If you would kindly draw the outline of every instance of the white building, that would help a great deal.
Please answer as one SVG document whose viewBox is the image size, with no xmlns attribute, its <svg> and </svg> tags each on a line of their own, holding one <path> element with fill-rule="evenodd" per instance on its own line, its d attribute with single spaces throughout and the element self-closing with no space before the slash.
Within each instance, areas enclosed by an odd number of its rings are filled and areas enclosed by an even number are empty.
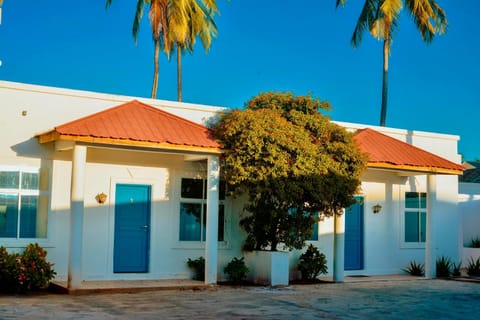
<svg viewBox="0 0 480 320">
<path fill-rule="evenodd" d="M 206 260 L 206 283 L 213 283 L 224 278 L 223 268 L 234 257 L 240 257 L 244 234 L 238 224 L 244 206 L 238 201 L 223 197 L 219 174 L 220 148 L 204 125 L 224 109 L 215 107 L 39 86 L 0 81 L 0 129 L 2 136 L 0 143 L 0 244 L 11 250 L 18 250 L 32 242 L 37 242 L 48 251 L 48 258 L 53 264 L 59 280 L 69 280 L 69 288 L 76 289 L 81 281 L 127 279 L 166 279 L 191 278 L 191 273 L 186 264 L 187 259 L 204 256 Z M 457 150 L 458 136 L 413 131 L 346 123 L 338 123 L 355 132 L 358 147 L 370 154 L 369 166 L 363 177 L 357 203 L 336 220 L 331 218 L 321 220 L 311 241 L 328 257 L 330 274 L 341 282 L 344 275 L 397 274 L 413 260 L 426 263 L 426 276 L 434 276 L 435 258 L 444 255 L 456 261 L 461 257 L 461 224 L 457 207 L 458 189 L 458 176 L 463 170 Z M 290 252 L 290 278 L 297 277 L 296 264 L 300 251 Z"/>
</svg>

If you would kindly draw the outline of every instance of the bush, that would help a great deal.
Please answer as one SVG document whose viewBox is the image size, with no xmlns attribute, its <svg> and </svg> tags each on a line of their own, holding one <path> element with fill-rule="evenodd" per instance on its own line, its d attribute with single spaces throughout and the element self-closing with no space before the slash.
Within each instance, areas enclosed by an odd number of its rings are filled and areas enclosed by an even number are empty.
<svg viewBox="0 0 480 320">
<path fill-rule="evenodd" d="M 315 280 L 319 274 L 326 274 L 328 270 L 326 256 L 322 253 L 314 246 L 310 244 L 305 252 L 300 256 L 299 260 L 298 269 L 302 275 L 302 280 L 311 281 Z"/>
<path fill-rule="evenodd" d="M 475 260 L 472 258 L 471 257 L 469 263 L 467 266 L 467 274 L 470 276 L 480 276 L 480 257 Z"/>
<path fill-rule="evenodd" d="M 442 256 L 439 258 L 437 258 L 436 263 L 436 277 L 448 277 L 451 275 L 452 271 L 451 272 L 452 267 L 452 263 L 449 257 Z"/>
<path fill-rule="evenodd" d="M 7 292 L 19 292 L 24 293 L 41 289 L 47 288 L 51 279 L 53 279 L 56 273 L 52 268 L 53 264 L 47 262 L 46 258 L 47 252 L 36 243 L 27 245 L 26 249 L 22 254 L 12 253 L 10 255 L 4 247 L 0 247 L 0 290 Z"/>
<path fill-rule="evenodd" d="M 474 248 L 480 248 L 480 238 L 478 237 L 474 238 L 471 241 L 471 247 Z"/>
<path fill-rule="evenodd" d="M 247 275 L 249 271 L 248 267 L 245 265 L 244 258 L 237 259 L 235 256 L 227 265 L 224 269 L 224 271 L 227 275 L 229 280 L 235 283 L 239 283 L 246 278 Z"/>
<path fill-rule="evenodd" d="M 413 276 L 423 276 L 424 274 L 424 265 L 413 260 L 413 261 L 410 262 L 409 266 L 406 267 L 408 268 L 403 269 L 403 271 L 408 273 Z"/>
<path fill-rule="evenodd" d="M 190 267 L 194 272 L 194 279 L 197 280 L 204 281 L 205 279 L 205 260 L 202 256 L 198 258 L 193 260 L 189 258 L 187 262 L 188 267 Z"/>
</svg>

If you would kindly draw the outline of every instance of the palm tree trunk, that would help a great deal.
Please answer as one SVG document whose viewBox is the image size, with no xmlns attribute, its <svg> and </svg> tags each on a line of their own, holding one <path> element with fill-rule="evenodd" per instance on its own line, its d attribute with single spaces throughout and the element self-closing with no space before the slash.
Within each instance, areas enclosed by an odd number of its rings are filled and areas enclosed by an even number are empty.
<svg viewBox="0 0 480 320">
<path fill-rule="evenodd" d="M 182 100 L 182 72 L 181 53 L 181 48 L 177 42 L 177 87 L 178 101 L 181 102 Z"/>
<path fill-rule="evenodd" d="M 158 86 L 159 68 L 159 59 L 160 43 L 158 39 L 157 39 L 155 40 L 154 41 L 155 48 L 154 55 L 154 73 L 152 89 L 151 98 L 154 99 L 156 98 L 157 90 Z"/>
<path fill-rule="evenodd" d="M 381 111 L 380 122 L 380 126 L 385 126 L 386 124 L 387 103 L 388 95 L 388 68 L 389 46 L 389 41 L 388 37 L 384 39 L 383 54 L 383 71 L 382 92 Z"/>
</svg>

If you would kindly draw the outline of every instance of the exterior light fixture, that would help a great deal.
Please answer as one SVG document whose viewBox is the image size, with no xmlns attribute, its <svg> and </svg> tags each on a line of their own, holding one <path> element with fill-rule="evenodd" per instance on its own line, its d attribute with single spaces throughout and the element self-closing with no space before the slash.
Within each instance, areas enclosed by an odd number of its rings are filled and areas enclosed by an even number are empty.
<svg viewBox="0 0 480 320">
<path fill-rule="evenodd" d="M 102 193 L 97 194 L 95 197 L 95 198 L 99 204 L 101 204 L 105 203 L 106 199 L 107 199 L 107 195 L 106 194 L 102 192 Z"/>
<path fill-rule="evenodd" d="M 372 207 L 374 215 L 375 214 L 381 213 L 380 212 L 382 208 L 382 206 L 378 203 Z"/>
</svg>

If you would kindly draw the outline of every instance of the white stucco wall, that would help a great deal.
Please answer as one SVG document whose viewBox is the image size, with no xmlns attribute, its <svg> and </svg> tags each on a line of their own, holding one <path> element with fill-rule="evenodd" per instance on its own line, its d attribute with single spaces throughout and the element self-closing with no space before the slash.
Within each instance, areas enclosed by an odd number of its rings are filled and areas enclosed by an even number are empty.
<svg viewBox="0 0 480 320">
<path fill-rule="evenodd" d="M 149 278 L 184 278 L 190 276 L 190 271 L 186 266 L 185 260 L 205 255 L 203 243 L 189 244 L 178 242 L 180 178 L 205 173 L 205 164 L 184 161 L 183 156 L 140 152 L 130 152 L 113 149 L 88 148 L 85 187 L 85 208 L 82 266 L 84 279 Z M 71 151 L 55 151 L 52 145 L 40 146 L 34 135 L 51 129 L 55 126 L 136 99 L 199 123 L 205 123 L 224 108 L 188 104 L 29 85 L 0 81 L 0 131 L 2 135 L 0 142 L 0 165 L 17 165 L 40 167 L 47 170 L 50 194 L 48 235 L 46 239 L 0 239 L 0 244 L 13 249 L 24 246 L 33 240 L 46 247 L 60 279 L 66 279 L 68 255 L 68 232 L 69 228 Z M 402 243 L 403 221 L 403 195 L 405 191 L 426 192 L 426 177 L 421 175 L 413 177 L 379 170 L 368 170 L 364 177 L 359 195 L 364 196 L 364 270 L 345 272 L 352 275 L 393 274 L 398 273 L 412 260 L 423 262 L 425 255 L 424 247 L 413 248 Z M 145 183 L 152 185 L 152 201 L 150 252 L 150 272 L 146 274 L 114 274 L 112 270 L 115 182 Z M 459 257 L 460 221 L 457 209 L 458 185 L 456 176 L 438 176 L 437 199 L 443 204 L 436 214 L 436 241 L 438 254 L 445 254 L 455 260 Z M 458 136 L 367 126 L 403 141 L 413 143 L 422 148 L 458 163 Z M 219 244 L 218 269 L 220 281 L 224 278 L 223 267 L 234 257 L 241 257 L 244 234 L 237 223 L 244 214 L 241 199 L 227 200 L 225 222 L 225 241 Z M 333 220 L 327 218 L 319 225 L 319 240 L 311 242 L 327 255 L 330 276 L 333 269 Z M 290 277 L 296 277 L 295 269 L 300 252 L 290 252 Z M 108 195 L 107 203 L 101 205 L 95 202 L 95 195 L 101 191 Z M 364 125 L 337 122 L 341 125 L 353 130 L 368 127 Z M 373 214 L 371 207 L 378 203 L 383 206 L 381 213 Z M 463 240 L 471 231 L 466 230 L 463 235 Z"/>
<path fill-rule="evenodd" d="M 470 246 L 472 239 L 476 238 L 480 238 L 480 184 L 474 183 L 459 183 L 459 210 L 461 214 L 462 222 L 462 228 L 463 232 L 462 237 L 462 241 L 461 243 L 465 246 Z"/>
</svg>

